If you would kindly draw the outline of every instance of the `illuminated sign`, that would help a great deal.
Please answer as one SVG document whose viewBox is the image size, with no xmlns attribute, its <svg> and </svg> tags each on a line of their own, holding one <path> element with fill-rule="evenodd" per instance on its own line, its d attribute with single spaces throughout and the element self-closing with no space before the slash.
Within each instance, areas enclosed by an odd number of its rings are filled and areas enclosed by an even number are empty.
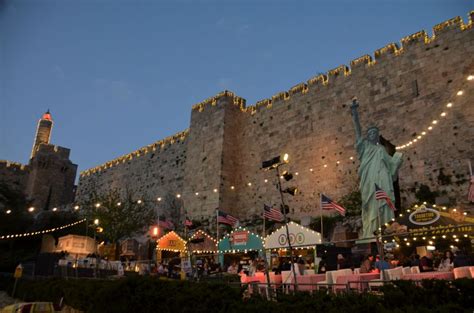
<svg viewBox="0 0 474 313">
<path fill-rule="evenodd" d="M 440 217 L 440 215 L 438 211 L 430 208 L 421 208 L 410 214 L 409 218 L 410 222 L 416 225 L 428 225 L 433 223 L 437 221 Z"/>
</svg>

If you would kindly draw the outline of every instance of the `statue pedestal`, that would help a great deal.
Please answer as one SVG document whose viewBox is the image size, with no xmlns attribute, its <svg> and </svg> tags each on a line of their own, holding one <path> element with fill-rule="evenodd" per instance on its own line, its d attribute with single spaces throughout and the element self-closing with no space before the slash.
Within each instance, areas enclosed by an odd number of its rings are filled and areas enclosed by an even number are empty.
<svg viewBox="0 0 474 313">
<path fill-rule="evenodd" d="M 354 245 L 354 241 L 347 241 L 350 240 L 357 239 L 358 235 L 357 233 L 351 232 L 345 227 L 341 225 L 337 225 L 339 226 L 336 226 L 333 233 L 331 242 L 335 242 L 335 246 L 338 247 L 345 247 L 349 248 L 353 246 Z M 343 242 L 346 241 L 348 242 Z"/>
<path fill-rule="evenodd" d="M 378 254 L 377 244 L 375 239 L 360 239 L 355 242 L 355 246 L 351 249 L 353 254 L 365 256 L 369 254 L 373 254 L 374 255 Z"/>
</svg>

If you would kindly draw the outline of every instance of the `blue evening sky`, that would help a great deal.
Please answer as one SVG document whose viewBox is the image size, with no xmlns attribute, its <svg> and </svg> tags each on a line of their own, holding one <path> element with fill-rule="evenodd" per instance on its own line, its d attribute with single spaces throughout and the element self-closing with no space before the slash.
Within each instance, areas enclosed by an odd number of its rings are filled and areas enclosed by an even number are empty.
<svg viewBox="0 0 474 313">
<path fill-rule="evenodd" d="M 0 0 L 0 158 L 25 163 L 29 157 L 38 118 L 49 107 L 55 122 L 51 143 L 71 148 L 71 160 L 83 170 L 104 162 L 187 128 L 192 105 L 225 89 L 230 90 L 247 99 L 249 105 L 342 64 L 348 64 L 353 59 L 423 29 L 432 34 L 431 26 L 460 14 L 467 22 L 467 14 L 474 6 L 467 0 L 344 1 L 222 0 L 193 1 L 123 0 Z"/>
</svg>

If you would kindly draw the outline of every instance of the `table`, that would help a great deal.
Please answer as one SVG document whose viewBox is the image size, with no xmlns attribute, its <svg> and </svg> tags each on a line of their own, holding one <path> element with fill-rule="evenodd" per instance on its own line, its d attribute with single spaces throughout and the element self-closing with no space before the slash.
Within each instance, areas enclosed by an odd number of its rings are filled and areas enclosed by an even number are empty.
<svg viewBox="0 0 474 313">
<path fill-rule="evenodd" d="M 356 289 L 360 291 L 366 290 L 368 287 L 368 281 L 380 279 L 380 273 L 364 273 L 360 274 L 342 275 L 337 277 L 336 284 L 333 289 L 336 291 L 347 288 L 347 285 L 351 289 Z"/>
<path fill-rule="evenodd" d="M 298 290 L 303 291 L 311 291 L 316 290 L 316 286 L 317 282 L 324 281 L 326 275 L 324 274 L 312 274 L 310 275 L 300 275 L 296 276 L 297 283 L 302 285 L 298 285 Z"/>
<path fill-rule="evenodd" d="M 413 280 L 434 279 L 454 280 L 454 276 L 453 272 L 423 272 L 425 273 L 409 274 L 402 275 L 401 279 L 408 280 Z"/>
</svg>

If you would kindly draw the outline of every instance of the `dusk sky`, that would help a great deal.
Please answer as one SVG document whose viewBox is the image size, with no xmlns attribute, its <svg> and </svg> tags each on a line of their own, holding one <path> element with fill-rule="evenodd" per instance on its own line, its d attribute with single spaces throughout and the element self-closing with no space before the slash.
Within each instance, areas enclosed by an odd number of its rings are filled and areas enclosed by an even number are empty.
<svg viewBox="0 0 474 313">
<path fill-rule="evenodd" d="M 459 15 L 467 22 L 467 13 L 474 8 L 473 2 L 467 0 L 391 1 L 285 1 L 274 0 L 233 1 L 85 0 L 0 0 L 0 159 L 28 163 L 37 122 L 43 112 L 50 108 L 54 121 L 52 143 L 71 148 L 71 159 L 81 171 L 188 128 L 192 105 L 227 88 L 246 99 L 249 106 L 310 78 L 361 56 L 423 29 L 432 34 L 433 25 Z"/>
</svg>

